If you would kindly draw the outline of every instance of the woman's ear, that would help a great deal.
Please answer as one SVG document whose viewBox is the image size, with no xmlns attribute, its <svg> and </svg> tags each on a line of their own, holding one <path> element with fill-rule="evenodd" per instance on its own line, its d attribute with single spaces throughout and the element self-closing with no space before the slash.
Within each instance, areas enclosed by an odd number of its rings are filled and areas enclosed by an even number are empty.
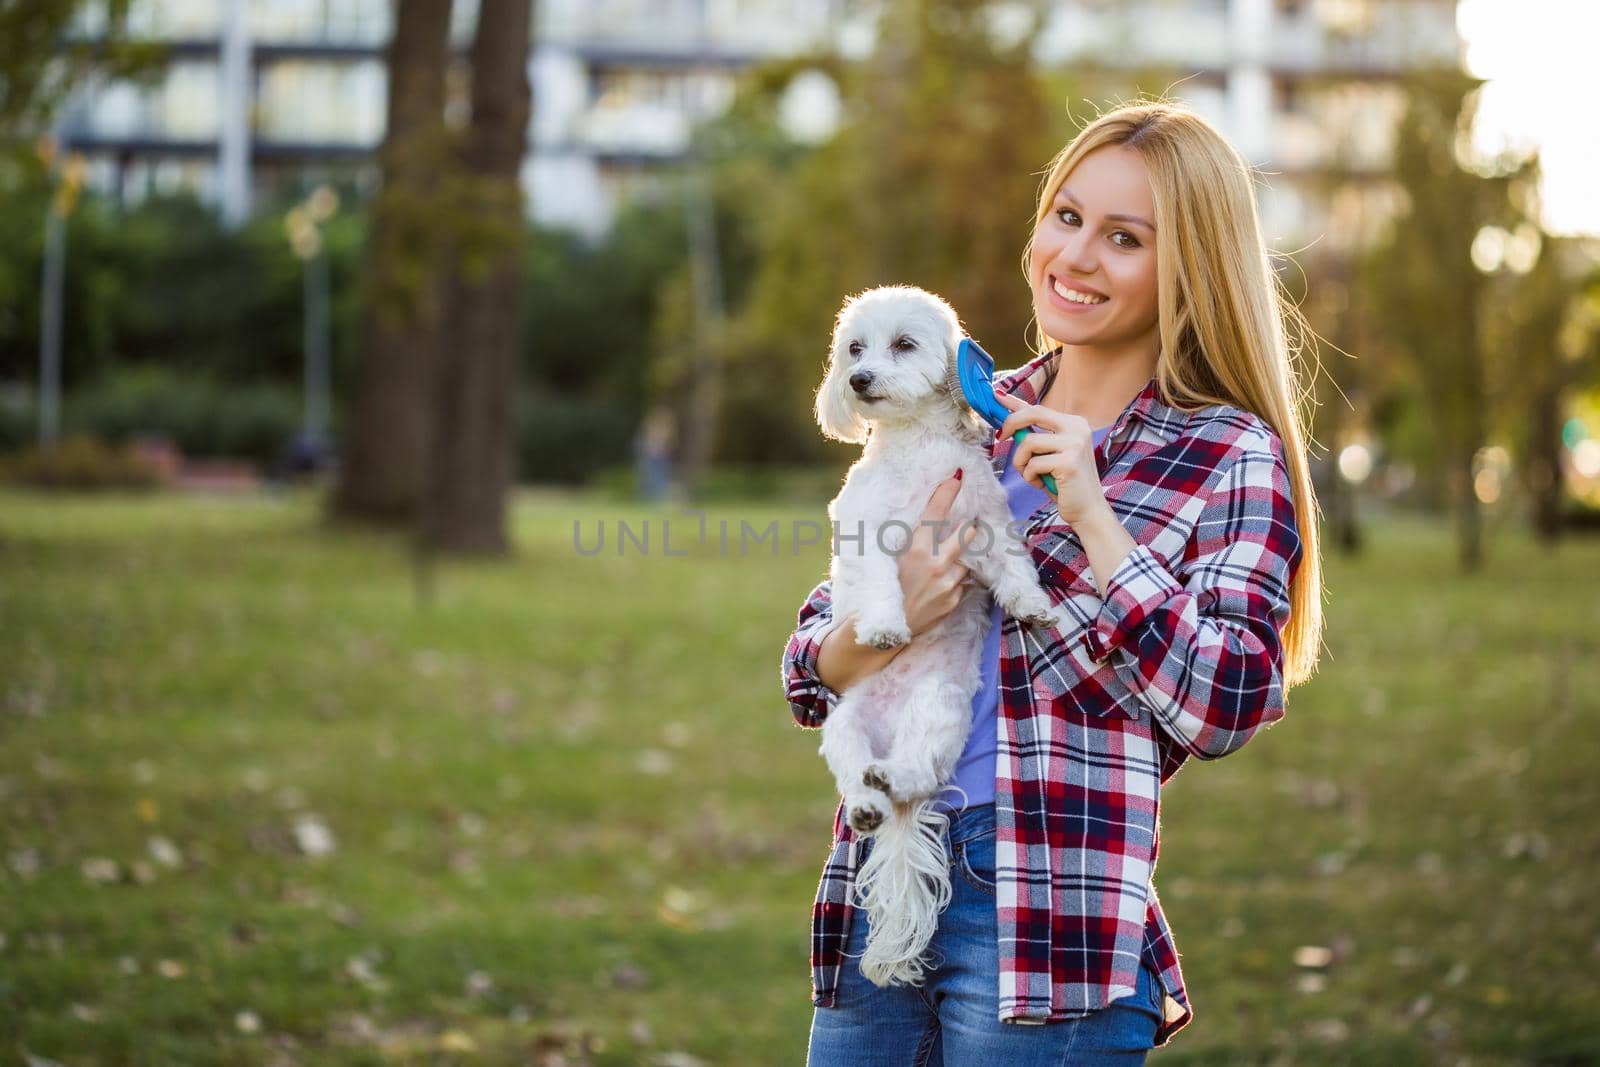
<svg viewBox="0 0 1600 1067">
<path fill-rule="evenodd" d="M 860 444 L 866 442 L 868 426 L 866 422 L 851 406 L 845 390 L 849 387 L 844 365 L 848 362 L 841 357 L 837 335 L 829 363 L 829 369 L 815 397 L 815 417 L 825 437 L 841 441 Z"/>
</svg>

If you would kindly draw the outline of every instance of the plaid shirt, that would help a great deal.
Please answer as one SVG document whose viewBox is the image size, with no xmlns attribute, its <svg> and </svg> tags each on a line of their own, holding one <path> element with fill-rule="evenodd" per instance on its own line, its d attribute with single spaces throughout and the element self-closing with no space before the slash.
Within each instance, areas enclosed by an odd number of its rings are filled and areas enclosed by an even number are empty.
<svg viewBox="0 0 1600 1067">
<path fill-rule="evenodd" d="M 1190 413 L 1162 403 L 1154 377 L 1122 412 L 1094 453 L 1106 499 L 1135 543 L 1100 596 L 1082 545 L 1051 502 L 1034 511 L 1022 529 L 1043 585 L 1058 607 L 1061 628 L 1038 629 L 1004 616 L 1001 646 L 995 802 L 999 1020 L 1038 1023 L 1083 1016 L 1133 992 L 1141 960 L 1154 968 L 1166 993 L 1166 1019 L 1155 1039 L 1160 1046 L 1193 1018 L 1176 949 L 1152 882 L 1158 852 L 1160 788 L 1191 755 L 1205 760 L 1229 754 L 1284 714 L 1280 636 L 1290 609 L 1290 583 L 1302 555 L 1281 441 L 1262 419 L 1237 407 L 1215 404 Z M 811 960 L 814 1005 L 833 1007 L 853 911 L 852 890 L 862 842 L 845 821 L 842 800 L 813 910 Z M 834 624 L 826 579 L 808 595 L 782 657 L 782 679 L 792 714 L 801 728 L 820 728 L 838 697 L 815 673 L 820 644 Z M 1037 404 L 1056 372 L 1059 348 L 1003 375 L 995 389 Z M 995 441 L 991 452 L 997 475 L 1007 460 L 1007 442 Z"/>
</svg>

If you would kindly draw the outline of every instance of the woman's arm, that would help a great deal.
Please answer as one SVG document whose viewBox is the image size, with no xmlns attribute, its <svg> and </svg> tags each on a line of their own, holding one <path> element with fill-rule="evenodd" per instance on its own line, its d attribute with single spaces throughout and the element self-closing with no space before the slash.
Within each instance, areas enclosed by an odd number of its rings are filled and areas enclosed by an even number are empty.
<svg viewBox="0 0 1600 1067">
<path fill-rule="evenodd" d="M 797 725 L 807 728 L 819 728 L 838 699 L 838 693 L 823 682 L 818 672 L 818 662 L 823 642 L 835 625 L 831 608 L 831 580 L 825 579 L 813 589 L 799 610 L 796 627 L 787 642 L 782 656 L 781 675 L 786 699 Z"/>
<path fill-rule="evenodd" d="M 837 693 L 842 693 L 862 677 L 876 672 L 884 667 L 908 646 L 902 645 L 885 651 L 858 643 L 855 627 L 856 616 L 851 614 L 830 628 L 819 639 L 820 647 L 817 658 L 817 671 L 825 686 Z"/>
<path fill-rule="evenodd" d="M 1173 574 L 1144 544 L 1127 549 L 1118 537 L 1132 541 L 1124 529 L 1106 530 L 1098 517 L 1078 528 L 1102 591 L 1102 607 L 1081 640 L 1097 664 L 1108 658 L 1161 728 L 1189 753 L 1206 760 L 1235 752 L 1261 728 L 1281 718 L 1284 712 L 1281 635 L 1290 611 L 1290 583 L 1302 556 L 1288 473 L 1275 438 L 1267 446 L 1241 452 L 1209 492 L 1194 531 L 1193 555 L 1186 555 Z M 1102 581 L 1095 555 L 1121 559 Z"/>
<path fill-rule="evenodd" d="M 782 664 L 785 695 L 797 723 L 804 728 L 820 728 L 844 691 L 861 678 L 880 669 L 896 657 L 907 645 L 882 651 L 856 642 L 854 613 L 841 620 L 834 619 L 831 607 L 831 580 L 825 580 L 813 590 L 800 610 L 796 628 L 786 644 Z"/>
<path fill-rule="evenodd" d="M 797 724 L 806 728 L 819 728 L 839 698 L 839 694 L 861 678 L 882 668 L 909 645 L 883 651 L 856 643 L 854 613 L 842 620 L 833 619 L 830 580 L 824 580 L 812 591 L 798 613 L 796 628 L 785 645 L 781 668 L 785 695 Z M 969 528 L 934 541 L 934 524 L 946 519 L 960 488 L 960 477 L 951 477 L 936 487 L 897 565 L 908 627 L 913 638 L 942 620 L 958 604 L 969 569 L 959 560 L 959 552 L 972 543 L 976 532 Z"/>
</svg>

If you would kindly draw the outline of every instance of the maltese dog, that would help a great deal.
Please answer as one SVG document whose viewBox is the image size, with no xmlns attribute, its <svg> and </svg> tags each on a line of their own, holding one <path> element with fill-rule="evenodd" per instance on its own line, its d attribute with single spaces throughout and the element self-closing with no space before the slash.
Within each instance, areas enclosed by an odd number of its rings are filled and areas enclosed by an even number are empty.
<svg viewBox="0 0 1600 1067">
<path fill-rule="evenodd" d="M 989 590 L 1007 614 L 1034 625 L 1057 624 L 1028 552 L 1012 534 L 1009 504 L 990 463 L 993 432 L 964 402 L 953 369 L 963 328 L 948 302 L 915 286 L 883 286 L 847 298 L 836 318 L 827 373 L 816 395 L 816 418 L 826 437 L 865 445 L 828 508 L 835 538 L 830 574 L 833 618 L 854 617 L 858 643 L 881 649 L 908 646 L 885 667 L 850 686 L 824 721 L 820 751 L 836 779 L 850 827 L 874 840 L 855 882 L 871 921 L 861 972 L 877 985 L 918 984 L 924 976 L 923 952 L 951 895 L 943 835 L 948 819 L 934 802 L 953 774 L 970 732 L 980 655 L 990 622 Z M 911 637 L 905 613 L 897 563 L 935 487 L 959 468 L 963 483 L 943 527 L 933 529 L 936 544 L 974 525 L 960 558 L 978 582 L 966 581 L 957 607 L 928 630 Z"/>
</svg>

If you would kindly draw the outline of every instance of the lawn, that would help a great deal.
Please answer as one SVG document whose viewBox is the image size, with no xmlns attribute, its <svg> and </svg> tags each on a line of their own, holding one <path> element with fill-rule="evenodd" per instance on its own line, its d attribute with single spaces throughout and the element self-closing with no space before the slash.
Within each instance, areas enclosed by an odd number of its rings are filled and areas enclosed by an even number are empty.
<svg viewBox="0 0 1600 1067">
<path fill-rule="evenodd" d="M 0 1063 L 39 1057 L 65 1064 L 801 1064 L 809 1025 L 808 916 L 836 801 L 813 734 L 795 727 L 781 694 L 777 662 L 801 599 L 826 568 L 826 544 L 797 546 L 792 523 L 826 519 L 816 506 L 716 505 L 702 546 L 685 513 L 543 490 L 518 497 L 514 562 L 438 565 L 424 584 L 403 539 L 324 529 L 312 494 L 210 500 L 172 495 L 60 496 L 6 491 L 0 507 Z M 1600 918 L 1589 894 L 1600 868 L 1600 541 L 1573 541 L 1544 553 L 1517 528 L 1498 532 L 1484 574 L 1460 578 L 1445 527 L 1404 516 L 1375 523 L 1364 557 L 1328 560 L 1330 622 L 1320 675 L 1292 693 L 1288 717 L 1228 760 L 1190 765 L 1167 787 L 1158 878 L 1198 1016 L 1152 1064 L 1600 1064 Z M 757 534 L 776 519 L 779 537 L 738 547 L 741 521 Z M 617 519 L 650 538 L 618 555 Z"/>
</svg>

